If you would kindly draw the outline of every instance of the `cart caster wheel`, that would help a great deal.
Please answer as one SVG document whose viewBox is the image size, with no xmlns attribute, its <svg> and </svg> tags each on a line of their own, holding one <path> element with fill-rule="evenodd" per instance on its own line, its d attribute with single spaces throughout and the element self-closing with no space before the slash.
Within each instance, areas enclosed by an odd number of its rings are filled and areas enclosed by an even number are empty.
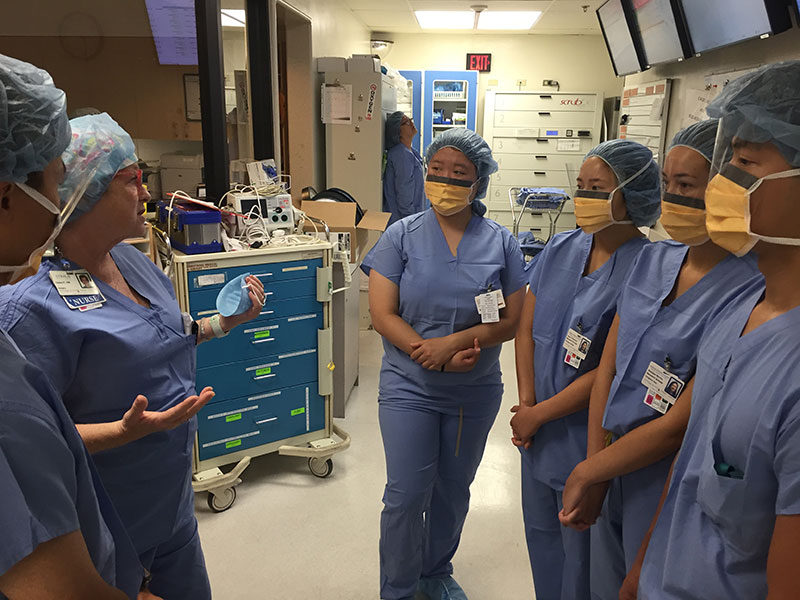
<svg viewBox="0 0 800 600">
<path fill-rule="evenodd" d="M 207 502 L 210 509 L 214 512 L 219 513 L 228 510 L 234 503 L 236 499 L 236 489 L 232 487 L 231 488 L 227 488 L 216 494 L 209 492 L 207 496 Z"/>
<path fill-rule="evenodd" d="M 324 460 L 319 458 L 311 457 L 308 461 L 308 465 L 311 473 L 317 477 L 322 478 L 328 477 L 333 472 L 333 463 L 331 459 Z"/>
</svg>

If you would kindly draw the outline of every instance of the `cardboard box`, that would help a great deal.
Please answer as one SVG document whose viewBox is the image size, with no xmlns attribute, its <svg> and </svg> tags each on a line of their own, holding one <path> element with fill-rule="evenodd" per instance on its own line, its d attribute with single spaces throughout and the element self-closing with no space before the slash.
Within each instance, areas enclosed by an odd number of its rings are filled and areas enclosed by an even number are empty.
<svg viewBox="0 0 800 600">
<path fill-rule="evenodd" d="M 369 55 L 353 55 L 352 57 L 347 59 L 347 72 L 372 72 L 381 73 L 381 66 L 380 59 Z"/>
<path fill-rule="evenodd" d="M 345 57 L 319 57 L 317 60 L 317 72 L 323 73 L 326 72 L 345 72 L 347 63 Z"/>
<path fill-rule="evenodd" d="M 356 216 L 356 204 L 348 202 L 312 201 L 302 201 L 301 209 L 310 216 L 325 221 L 331 231 L 350 232 L 353 255 L 351 259 L 354 262 L 360 261 L 369 249 L 368 244 L 370 231 L 383 232 L 387 226 L 392 214 L 376 211 L 366 211 L 358 225 L 355 224 Z M 304 231 L 314 231 L 314 226 L 307 221 L 304 226 Z M 317 225 L 318 231 L 321 226 Z"/>
</svg>

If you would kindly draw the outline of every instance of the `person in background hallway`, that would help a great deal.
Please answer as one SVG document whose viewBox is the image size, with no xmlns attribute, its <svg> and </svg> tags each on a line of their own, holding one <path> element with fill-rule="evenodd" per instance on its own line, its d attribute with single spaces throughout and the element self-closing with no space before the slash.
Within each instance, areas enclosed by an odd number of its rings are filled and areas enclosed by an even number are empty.
<svg viewBox="0 0 800 600">
<path fill-rule="evenodd" d="M 413 120 L 401 111 L 397 111 L 387 117 L 385 128 L 385 144 L 387 151 L 386 165 L 383 180 L 383 210 L 392 214 L 389 224 L 408 216 L 421 212 L 426 208 L 423 180 L 423 171 L 422 158 L 412 146 L 412 141 L 417 132 Z"/>
</svg>

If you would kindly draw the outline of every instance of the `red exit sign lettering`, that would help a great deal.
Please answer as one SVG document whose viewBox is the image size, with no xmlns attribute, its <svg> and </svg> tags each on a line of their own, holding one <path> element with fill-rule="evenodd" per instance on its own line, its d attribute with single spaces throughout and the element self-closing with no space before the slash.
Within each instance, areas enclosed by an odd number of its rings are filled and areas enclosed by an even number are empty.
<svg viewBox="0 0 800 600">
<path fill-rule="evenodd" d="M 466 56 L 466 70 L 476 70 L 480 72 L 491 72 L 491 54 L 472 54 L 468 53 Z"/>
</svg>

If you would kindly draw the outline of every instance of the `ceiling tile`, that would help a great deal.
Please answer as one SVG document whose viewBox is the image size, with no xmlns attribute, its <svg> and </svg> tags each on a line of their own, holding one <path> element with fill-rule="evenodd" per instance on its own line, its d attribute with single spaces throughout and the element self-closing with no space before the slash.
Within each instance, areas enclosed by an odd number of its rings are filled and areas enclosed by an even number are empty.
<svg viewBox="0 0 800 600">
<path fill-rule="evenodd" d="M 401 27 L 411 27 L 418 31 L 419 29 L 416 19 L 411 11 L 403 11 L 353 10 L 353 14 L 370 28 Z"/>
</svg>

